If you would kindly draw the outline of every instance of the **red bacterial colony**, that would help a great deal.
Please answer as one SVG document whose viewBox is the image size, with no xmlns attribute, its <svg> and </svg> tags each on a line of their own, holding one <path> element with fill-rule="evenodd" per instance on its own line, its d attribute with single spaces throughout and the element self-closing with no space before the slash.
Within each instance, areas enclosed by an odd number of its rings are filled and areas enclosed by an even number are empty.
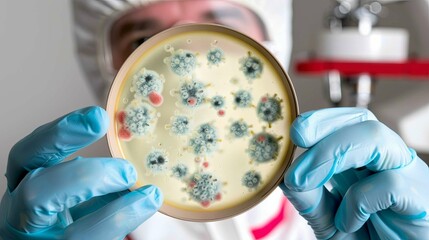
<svg viewBox="0 0 429 240">
<path fill-rule="evenodd" d="M 151 92 L 149 95 L 149 99 L 152 105 L 156 107 L 160 106 L 161 104 L 162 106 L 163 100 L 163 96 L 160 94 L 156 92 Z"/>
<path fill-rule="evenodd" d="M 190 99 L 189 97 L 187 101 L 190 106 L 195 106 L 195 105 L 197 101 L 197 99 L 193 97 L 190 97 Z"/>
<path fill-rule="evenodd" d="M 126 116 L 126 113 L 124 111 L 120 111 L 117 115 L 118 122 L 122 125 L 121 126 L 118 132 L 118 137 L 121 139 L 125 140 L 129 140 L 131 137 L 131 133 L 124 125 L 125 120 Z"/>
</svg>

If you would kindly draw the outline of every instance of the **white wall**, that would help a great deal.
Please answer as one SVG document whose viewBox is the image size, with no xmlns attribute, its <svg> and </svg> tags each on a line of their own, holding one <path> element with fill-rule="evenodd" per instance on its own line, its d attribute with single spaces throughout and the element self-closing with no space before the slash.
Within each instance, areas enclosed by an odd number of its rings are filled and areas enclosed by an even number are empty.
<svg viewBox="0 0 429 240">
<path fill-rule="evenodd" d="M 76 61 L 73 48 L 73 39 L 71 25 L 71 14 L 68 1 L 48 0 L 38 1 L 24 0 L 2 1 L 0 3 L 0 95 L 1 113 L 0 136 L 0 191 L 2 196 L 6 185 L 6 178 L 4 177 L 9 149 L 19 140 L 40 125 L 75 109 L 95 104 L 95 99 L 91 97 L 90 91 L 87 87 Z"/>
<path fill-rule="evenodd" d="M 77 64 L 73 49 L 73 38 L 71 26 L 71 14 L 68 1 L 48 0 L 33 1 L 29 0 L 0 0 L 0 101 L 2 108 L 2 117 L 0 127 L 0 194 L 4 191 L 6 184 L 5 173 L 8 153 L 13 144 L 26 135 L 38 126 L 72 110 L 97 103 L 89 91 Z M 294 58 L 311 47 L 311 41 L 318 29 L 322 27 L 322 20 L 327 10 L 330 6 L 331 0 L 295 0 L 294 5 Z M 302 76 L 291 70 L 290 74 L 296 88 L 302 111 L 329 106 L 323 95 L 321 79 Z M 418 39 L 429 39 L 423 32 L 427 32 L 427 23 L 416 25 L 420 18 L 411 19 L 408 6 L 396 6 L 391 8 L 394 14 L 384 21 L 386 25 L 398 25 L 408 28 L 412 31 L 412 50 L 419 53 L 429 54 L 428 47 L 424 44 L 429 41 L 416 40 L 418 34 Z M 377 90 L 374 102 L 374 109 L 402 94 L 429 84 L 425 82 L 410 82 L 403 80 L 384 80 L 377 83 Z M 80 154 L 87 156 L 106 155 L 106 142 L 100 141 L 96 146 Z"/>
</svg>

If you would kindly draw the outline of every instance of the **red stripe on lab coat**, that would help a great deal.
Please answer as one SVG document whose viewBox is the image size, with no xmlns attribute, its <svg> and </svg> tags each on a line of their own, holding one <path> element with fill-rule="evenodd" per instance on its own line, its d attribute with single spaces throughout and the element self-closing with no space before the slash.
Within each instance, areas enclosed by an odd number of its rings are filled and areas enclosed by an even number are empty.
<svg viewBox="0 0 429 240">
<path fill-rule="evenodd" d="M 281 203 L 281 207 L 279 211 L 276 216 L 275 216 L 269 221 L 264 225 L 259 227 L 253 228 L 252 227 L 251 231 L 253 235 L 256 240 L 261 239 L 265 237 L 270 233 L 281 223 L 287 219 L 285 212 L 286 212 L 286 209 L 289 204 L 286 198 L 283 198 Z"/>
<path fill-rule="evenodd" d="M 124 239 L 125 240 L 133 240 L 132 237 L 131 238 L 128 234 Z"/>
</svg>

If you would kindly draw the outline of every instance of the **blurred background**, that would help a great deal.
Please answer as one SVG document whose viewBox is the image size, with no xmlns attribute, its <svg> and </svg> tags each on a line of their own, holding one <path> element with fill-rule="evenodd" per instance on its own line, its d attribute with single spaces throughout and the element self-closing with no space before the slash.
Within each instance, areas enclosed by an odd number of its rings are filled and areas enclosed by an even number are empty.
<svg viewBox="0 0 429 240">
<path fill-rule="evenodd" d="M 0 128 L 0 192 L 4 192 L 6 185 L 5 173 L 9 149 L 19 140 L 40 125 L 76 109 L 90 105 L 97 105 L 97 100 L 92 95 L 78 64 L 74 50 L 72 27 L 72 17 L 69 1 L 45 0 L 41 1 L 17 0 L 12 1 L 0 0 L 0 100 L 3 113 Z M 429 160 L 429 95 L 429 77 L 417 78 L 402 76 L 395 77 L 379 77 L 374 81 L 370 108 L 381 120 L 401 135 L 410 146 L 416 148 L 425 160 Z M 327 94 L 324 75 L 311 75 L 296 71 L 295 65 L 297 61 L 310 60 L 314 54 L 318 33 L 328 27 L 328 18 L 335 6 L 335 0 L 294 0 L 293 5 L 293 49 L 291 65 L 288 71 L 297 92 L 301 112 L 332 106 Z M 408 2 L 389 4 L 379 18 L 378 26 L 402 28 L 409 32 L 409 56 L 418 59 L 429 59 L 429 0 L 412 0 Z M 104 156 L 107 152 L 107 144 L 104 139 L 79 154 L 87 156 Z M 342 93 L 346 104 L 352 93 L 351 88 L 344 88 Z"/>
</svg>

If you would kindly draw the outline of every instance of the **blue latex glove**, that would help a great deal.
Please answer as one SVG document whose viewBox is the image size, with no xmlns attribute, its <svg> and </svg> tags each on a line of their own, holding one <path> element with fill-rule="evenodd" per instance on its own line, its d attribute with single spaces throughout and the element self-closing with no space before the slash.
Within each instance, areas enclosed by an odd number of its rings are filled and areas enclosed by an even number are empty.
<svg viewBox="0 0 429 240">
<path fill-rule="evenodd" d="M 8 183 L 8 188 L 2 199 L 0 207 L 0 235 L 2 239 L 89 239 L 93 240 L 122 239 L 130 232 L 155 213 L 162 203 L 162 195 L 156 187 L 147 186 L 132 192 L 126 190 L 136 182 L 136 172 L 132 165 L 123 159 L 105 158 L 77 158 L 73 160 L 63 162 L 64 158 L 96 141 L 106 133 L 108 126 L 108 117 L 105 111 L 98 107 L 89 107 L 71 113 L 52 122 L 42 126 L 16 144 L 10 151 L 6 176 Z"/>
<path fill-rule="evenodd" d="M 285 194 L 313 229 L 318 239 L 429 239 L 429 172 L 428 167 L 416 154 L 414 150 L 408 148 L 398 135 L 377 120 L 371 112 L 365 109 L 353 108 L 335 108 L 309 112 L 300 115 L 294 122 L 291 129 L 291 138 L 300 147 L 308 149 L 296 159 L 286 173 L 284 182 L 281 186 Z"/>
</svg>

